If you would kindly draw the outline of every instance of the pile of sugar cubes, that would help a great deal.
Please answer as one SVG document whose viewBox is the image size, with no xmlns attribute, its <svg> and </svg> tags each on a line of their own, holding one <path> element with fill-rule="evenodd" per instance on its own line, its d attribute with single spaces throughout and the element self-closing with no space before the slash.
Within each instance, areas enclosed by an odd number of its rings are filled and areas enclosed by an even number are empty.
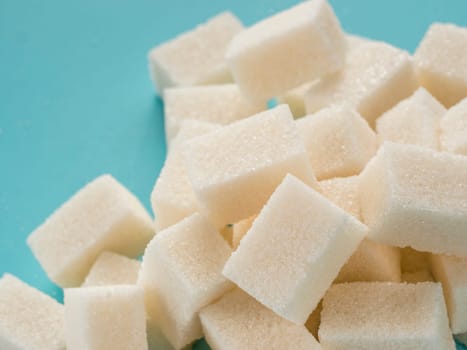
<svg viewBox="0 0 467 350">
<path fill-rule="evenodd" d="M 440 23 L 431 25 L 413 56 L 389 44 L 345 34 L 327 0 L 310 0 L 272 16 L 248 28 L 227 11 L 188 32 L 149 51 L 150 74 L 164 102 L 168 156 L 150 197 L 155 219 L 148 214 L 138 199 L 110 175 L 102 175 L 76 193 L 29 236 L 27 243 L 50 279 L 64 289 L 64 306 L 7 273 L 0 280 L 0 350 L 176 350 L 189 348 L 203 336 L 213 350 L 396 350 L 455 350 L 454 338 L 467 345 L 467 29 Z"/>
</svg>

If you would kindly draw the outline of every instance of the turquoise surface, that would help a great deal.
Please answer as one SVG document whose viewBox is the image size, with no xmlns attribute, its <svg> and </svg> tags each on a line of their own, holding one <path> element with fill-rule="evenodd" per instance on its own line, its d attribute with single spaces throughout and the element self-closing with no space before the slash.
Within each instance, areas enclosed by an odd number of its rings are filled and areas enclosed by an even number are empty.
<svg viewBox="0 0 467 350">
<path fill-rule="evenodd" d="M 149 0 L 130 1 L 116 0 L 83 0 L 74 2 L 55 0 L 30 1 L 22 0 L 0 0 L 0 273 L 10 272 L 61 301 L 61 291 L 48 280 L 25 244 L 26 236 L 57 207 L 85 183 L 102 173 L 110 173 L 136 193 L 148 208 L 150 191 L 164 161 L 165 150 L 161 101 L 155 96 L 147 72 L 146 54 L 149 48 L 191 28 L 220 11 L 230 9 L 248 24 L 296 3 L 290 0 L 225 0 L 171 1 Z M 387 41 L 412 52 L 432 21 L 447 21 L 467 26 L 467 2 L 463 0 L 437 1 L 432 0 L 414 1 L 330 0 L 344 27 L 349 32 Z"/>
</svg>

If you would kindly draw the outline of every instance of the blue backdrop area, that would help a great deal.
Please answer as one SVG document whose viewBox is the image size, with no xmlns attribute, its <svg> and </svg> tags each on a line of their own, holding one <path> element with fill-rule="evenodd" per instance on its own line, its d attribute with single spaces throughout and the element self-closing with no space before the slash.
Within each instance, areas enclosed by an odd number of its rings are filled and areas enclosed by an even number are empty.
<svg viewBox="0 0 467 350">
<path fill-rule="evenodd" d="M 228 9 L 237 14 L 247 25 L 296 3 L 292 0 L 195 0 L 141 0 L 137 1 L 115 0 L 88 0 L 74 1 L 48 0 L 0 0 L 0 274 L 10 272 L 60 300 L 61 292 L 48 280 L 25 244 L 26 236 L 57 207 L 85 183 L 102 173 L 110 173 L 136 193 L 148 208 L 150 191 L 164 161 L 165 149 L 163 130 L 162 104 L 155 96 L 147 71 L 146 54 L 149 48 L 193 27 L 216 13 Z M 467 26 L 467 2 L 463 0 L 401 0 L 385 1 L 359 0 L 330 0 L 344 27 L 348 32 L 386 41 L 410 51 L 414 50 L 430 23 L 434 21 L 447 21 Z"/>
</svg>

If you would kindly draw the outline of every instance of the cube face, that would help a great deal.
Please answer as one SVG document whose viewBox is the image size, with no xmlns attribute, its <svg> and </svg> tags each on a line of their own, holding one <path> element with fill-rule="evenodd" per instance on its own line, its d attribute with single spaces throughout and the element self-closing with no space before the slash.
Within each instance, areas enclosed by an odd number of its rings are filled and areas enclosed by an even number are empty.
<svg viewBox="0 0 467 350">
<path fill-rule="evenodd" d="M 337 284 L 330 288 L 323 301 L 323 308 L 319 333 L 320 342 L 325 349 L 347 350 L 356 349 L 362 350 L 379 349 L 428 349 L 432 350 L 439 349 L 454 350 L 455 346 L 450 331 L 441 286 L 435 283 L 404 284 L 385 282 L 355 282 L 357 283 Z"/>
<path fill-rule="evenodd" d="M 435 96 L 440 101 L 448 108 L 467 96 L 467 63 L 464 58 L 467 54 L 467 28 L 458 27 L 451 24 L 435 23 L 431 25 L 420 44 L 415 53 L 414 58 L 421 84 Z"/>
<path fill-rule="evenodd" d="M 373 127 L 376 119 L 384 112 L 401 100 L 409 96 L 414 92 L 418 85 L 411 60 L 409 54 L 384 43 L 380 42 L 367 42 L 356 46 L 347 53 L 345 66 L 341 72 L 324 78 L 310 88 L 305 98 L 306 111 L 310 114 L 332 105 L 338 105 L 356 109 L 369 123 Z"/>
<path fill-rule="evenodd" d="M 48 296 L 33 288 L 11 275 L 5 274 L 0 280 L 0 346 L 2 350 L 61 350 L 65 348 L 64 325 L 64 313 L 63 306 Z"/>
<path fill-rule="evenodd" d="M 183 120 L 190 119 L 214 123 L 222 125 L 228 124 L 238 120 L 246 118 L 266 109 L 266 103 L 255 103 L 248 100 L 243 96 L 237 85 L 233 84 L 220 85 L 185 87 L 166 89 L 164 93 L 164 110 L 166 137 L 170 140 L 177 135 Z"/>
<path fill-rule="evenodd" d="M 91 286 L 121 285 L 124 284 L 136 284 L 140 267 L 139 261 L 117 254 L 109 252 L 105 252 L 99 255 L 99 256 L 93 265 L 82 286 L 84 287 Z"/>
<path fill-rule="evenodd" d="M 452 332 L 455 334 L 467 333 L 467 306 L 465 302 L 467 295 L 467 259 L 464 259 L 451 256 L 433 255 L 431 260 L 432 264 L 432 270 L 436 280 L 442 283 L 448 311 Z"/>
<path fill-rule="evenodd" d="M 360 208 L 358 188 L 359 180 L 358 176 L 351 176 L 347 177 L 338 177 L 325 180 L 319 182 L 321 193 L 332 202 L 339 207 L 355 217 L 355 218 L 360 219 Z"/>
<path fill-rule="evenodd" d="M 231 252 L 229 245 L 211 224 L 199 214 L 194 214 L 158 234 L 147 247 L 143 260 L 140 282 L 144 286 L 149 303 L 154 305 L 149 308 L 150 318 L 154 319 L 174 348 L 179 349 L 202 336 L 201 327 L 198 317 L 198 311 L 233 287 L 220 273 Z"/>
<path fill-rule="evenodd" d="M 451 108 L 450 108 L 441 120 L 440 126 L 441 130 L 440 140 L 442 149 L 446 151 L 463 155 L 467 155 L 467 97 L 460 102 Z"/>
<path fill-rule="evenodd" d="M 295 324 L 282 318 L 239 289 L 237 289 L 228 293 L 215 303 L 206 307 L 201 311 L 200 316 L 207 342 L 213 350 L 224 350 L 247 349 L 252 350 L 275 349 L 321 350 L 321 347 L 314 337 L 308 332 L 304 326 Z"/>
<path fill-rule="evenodd" d="M 223 270 L 224 275 L 249 294 L 281 316 L 298 324 L 304 324 L 307 318 L 316 306 L 346 261 L 355 250 L 366 233 L 366 227 L 350 215 L 346 213 L 293 176 L 288 175 L 273 194 L 256 219 L 248 233 L 242 240 L 240 245 L 227 262 Z M 270 242 L 285 242 L 279 245 Z"/>
<path fill-rule="evenodd" d="M 202 121 L 195 119 L 183 119 L 180 124 L 180 128 L 176 136 L 172 139 L 168 141 L 169 151 L 175 148 L 181 147 L 184 142 L 190 139 L 207 133 L 219 129 L 221 126 L 218 124 L 210 122 Z"/>
<path fill-rule="evenodd" d="M 87 349 L 91 350 L 112 349 L 120 350 L 129 349 L 148 349 L 146 335 L 146 318 L 144 302 L 144 293 L 141 287 L 125 285 L 119 286 L 93 287 L 65 289 L 64 297 L 65 303 L 65 322 L 67 350 Z"/>
<path fill-rule="evenodd" d="M 414 144 L 430 148 L 435 150 L 439 150 L 439 123 L 446 110 L 432 95 L 423 88 L 419 88 L 412 96 L 400 102 L 394 107 L 377 119 L 376 128 L 379 142 L 389 141 L 407 144 Z"/>
<path fill-rule="evenodd" d="M 287 173 L 291 173 L 311 185 L 317 185 L 303 144 L 289 108 L 283 104 L 275 108 L 258 114 L 254 116 L 228 125 L 219 130 L 186 142 L 183 151 L 184 162 L 196 196 L 205 214 L 219 227 L 236 222 L 258 213 L 271 194 Z"/>
<path fill-rule="evenodd" d="M 467 161 L 464 157 L 438 152 L 412 145 L 393 144 L 388 142 L 384 144 L 360 175 L 360 200 L 362 217 L 370 229 L 370 238 L 386 244 L 402 247 L 409 246 L 417 250 L 462 256 L 466 255 L 467 245 L 465 227 L 467 223 Z"/>
<path fill-rule="evenodd" d="M 249 28 L 236 36 L 230 44 L 226 54 L 227 60 L 235 80 L 247 97 L 253 100 L 266 101 L 271 98 L 282 94 L 293 88 L 329 73 L 335 72 L 343 66 L 346 46 L 345 36 L 329 4 L 324 0 L 313 0 L 304 2 L 264 20 Z"/>
<path fill-rule="evenodd" d="M 161 94 L 166 87 L 181 86 L 188 86 L 213 83 L 226 83 L 232 80 L 226 65 L 224 57 L 227 46 L 231 39 L 238 33 L 243 30 L 243 25 L 234 15 L 228 12 L 224 12 L 210 19 L 205 23 L 200 25 L 191 31 L 187 32 L 172 40 L 152 49 L 149 54 L 149 68 L 156 88 Z"/>
<path fill-rule="evenodd" d="M 297 121 L 297 125 L 304 140 L 309 157 L 316 177 L 320 180 L 335 177 L 344 177 L 358 174 L 364 167 L 367 162 L 375 153 L 377 145 L 376 140 L 376 136 L 367 123 L 358 113 L 350 109 L 340 108 L 326 108 L 312 115 L 302 118 Z"/>
<path fill-rule="evenodd" d="M 64 287 L 81 285 L 90 268 L 99 254 L 103 251 L 112 251 L 136 258 L 142 251 L 154 234 L 152 220 L 136 197 L 109 175 L 104 175 L 97 178 L 83 188 L 57 210 L 40 226 L 29 236 L 27 242 L 36 257 L 50 278 L 59 285 Z"/>
</svg>

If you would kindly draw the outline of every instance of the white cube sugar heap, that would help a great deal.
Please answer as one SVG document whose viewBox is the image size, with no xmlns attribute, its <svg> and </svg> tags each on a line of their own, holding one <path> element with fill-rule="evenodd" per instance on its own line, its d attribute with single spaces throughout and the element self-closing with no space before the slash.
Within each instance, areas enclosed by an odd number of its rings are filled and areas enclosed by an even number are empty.
<svg viewBox="0 0 467 350">
<path fill-rule="evenodd" d="M 258 215 L 254 215 L 238 222 L 233 225 L 232 246 L 235 250 L 239 245 L 241 240 L 245 235 L 251 227 L 253 223 L 257 216 Z"/>
<path fill-rule="evenodd" d="M 362 217 L 370 229 L 369 238 L 391 245 L 402 247 L 409 246 L 420 251 L 463 256 L 467 256 L 467 192 L 467 157 L 441 152 L 435 152 L 429 149 L 413 145 L 407 145 L 385 142 L 360 175 L 360 200 Z"/>
<path fill-rule="evenodd" d="M 403 350 L 423 349 L 428 350 L 455 350 L 455 345 L 450 332 L 447 314 L 441 286 L 437 283 L 402 284 L 387 282 L 357 282 L 333 285 L 324 297 L 319 334 L 320 343 L 324 349 L 343 350 L 390 350 L 394 349 Z"/>
<path fill-rule="evenodd" d="M 299 324 L 304 324 L 308 317 L 315 308 L 347 259 L 352 255 L 367 232 L 367 228 L 352 216 L 336 206 L 324 197 L 293 176 L 288 174 L 271 196 L 237 249 L 228 260 L 223 271 L 224 275 L 249 294 L 284 318 Z"/>
<path fill-rule="evenodd" d="M 234 286 L 220 274 L 224 265 L 231 253 L 231 249 L 228 244 L 214 227 L 204 218 L 199 214 L 195 214 L 160 232 L 149 244 L 144 255 L 139 283 L 145 287 L 149 315 L 151 319 L 155 320 L 162 331 L 175 349 L 179 349 L 202 337 L 202 331 L 198 316 L 198 311 L 218 298 Z"/>
<path fill-rule="evenodd" d="M 84 281 L 82 287 L 93 286 L 117 285 L 126 284 L 136 284 L 140 267 L 140 262 L 122 255 L 110 252 L 102 252 L 94 263 Z"/>
<path fill-rule="evenodd" d="M 184 144 L 183 154 L 188 175 L 204 212 L 218 227 L 234 223 L 258 213 L 274 190 L 288 172 L 293 174 L 312 186 L 317 186 L 304 144 L 289 109 L 287 105 L 280 105 L 274 108 L 225 126 L 221 129 L 188 141 Z"/>
<path fill-rule="evenodd" d="M 212 350 L 232 350 L 243 349 L 254 350 L 277 349 L 312 350 L 322 350 L 321 346 L 303 325 L 297 325 L 282 318 L 239 289 L 235 289 L 222 297 L 219 301 L 203 309 L 200 313 L 200 317 L 206 339 Z"/>
<path fill-rule="evenodd" d="M 399 282 L 401 278 L 400 261 L 400 256 L 398 248 L 393 247 L 376 242 L 365 238 L 360 244 L 358 248 L 341 269 L 335 283 L 359 281 L 392 281 Z M 358 188 L 359 177 L 355 176 L 343 178 L 336 178 L 325 180 L 319 182 L 322 194 L 332 202 L 353 216 L 360 220 L 360 208 Z"/>
<path fill-rule="evenodd" d="M 316 176 L 320 180 L 335 177 L 344 177 L 358 174 L 363 168 L 376 151 L 377 147 L 376 135 L 363 118 L 356 112 L 350 109 L 338 108 L 326 108 L 316 113 L 297 120 L 297 125 L 304 140 L 313 170 Z"/>
<path fill-rule="evenodd" d="M 69 287 L 81 285 L 90 268 L 99 254 L 103 251 L 113 251 L 131 257 L 136 257 L 142 253 L 145 247 L 154 234 L 153 221 L 137 198 L 110 175 L 104 175 L 97 178 L 84 187 L 58 209 L 28 237 L 28 244 L 50 279 L 62 287 Z"/>
<path fill-rule="evenodd" d="M 420 44 L 415 53 L 414 58 L 421 84 L 428 90 L 441 102 L 448 108 L 467 96 L 467 61 L 465 58 L 467 55 L 467 28 L 459 27 L 452 24 L 439 23 L 435 23 L 431 25 Z"/>
<path fill-rule="evenodd" d="M 451 108 L 450 108 L 441 120 L 440 126 L 441 128 L 440 142 L 443 150 L 464 155 L 467 155 L 467 97 L 460 102 Z"/>
<path fill-rule="evenodd" d="M 323 108 L 333 105 L 343 105 L 355 109 L 373 126 L 377 117 L 403 99 L 411 95 L 418 86 L 410 55 L 406 52 L 381 42 L 366 42 L 348 52 L 344 69 L 339 73 L 322 78 L 319 83 L 313 85 L 307 93 L 305 99 L 306 113 L 314 113 Z"/>
<path fill-rule="evenodd" d="M 227 49 L 226 57 L 234 79 L 246 96 L 253 100 L 265 101 L 286 92 L 291 89 L 329 73 L 339 70 L 344 64 L 346 45 L 345 36 L 332 9 L 326 0 L 314 0 L 303 2 L 287 10 L 272 16 L 258 23 L 236 35 Z"/>
<path fill-rule="evenodd" d="M 121 285 L 117 286 L 107 286 L 76 288 L 65 289 L 64 293 L 65 313 L 65 329 L 67 350 L 102 350 L 106 349 L 119 350 L 133 349 L 144 350 L 148 349 L 146 334 L 146 318 L 144 300 L 144 292 L 141 287 L 128 285 Z"/>
<path fill-rule="evenodd" d="M 64 313 L 63 306 L 48 296 L 33 288 L 11 275 L 5 274 L 0 280 L 0 349 L 5 350 L 65 350 L 64 325 Z"/>
<path fill-rule="evenodd" d="M 241 93 L 237 85 L 233 84 L 227 84 L 223 85 L 198 86 L 190 87 L 181 87 L 166 89 L 164 93 L 164 109 L 166 138 L 170 141 L 178 132 L 183 120 L 187 119 L 191 119 L 225 125 L 240 119 L 246 118 L 261 111 L 266 109 L 266 103 L 255 103 L 248 100 Z"/>
<path fill-rule="evenodd" d="M 216 130 L 221 127 L 217 124 L 202 122 L 187 119 L 183 121 L 180 132 L 174 139 L 171 149 L 167 155 L 164 165 L 156 181 L 151 194 L 151 204 L 155 217 L 155 224 L 156 232 L 164 229 L 176 223 L 182 219 L 198 211 L 199 205 L 194 192 L 184 164 L 181 152 L 184 143 L 191 139 Z"/>
<path fill-rule="evenodd" d="M 224 56 L 229 43 L 235 35 L 243 30 L 243 24 L 231 12 L 224 12 L 210 19 L 206 22 L 166 43 L 161 44 L 150 51 L 148 57 L 151 76 L 157 90 L 162 94 L 165 88 L 177 86 L 188 86 L 215 83 L 225 83 L 231 81 L 231 76 L 226 64 Z"/>
<path fill-rule="evenodd" d="M 435 150 L 439 150 L 439 128 L 441 117 L 446 113 L 446 109 L 427 91 L 423 88 L 419 88 L 412 96 L 400 102 L 394 107 L 383 114 L 376 122 L 376 128 L 379 142 L 389 141 L 407 144 L 414 144 L 430 148 Z"/>
<path fill-rule="evenodd" d="M 442 283 L 449 316 L 451 329 L 454 334 L 458 334 L 467 333 L 467 259 L 450 256 L 437 255 L 433 255 L 431 259 L 433 274 L 436 280 Z"/>
</svg>

